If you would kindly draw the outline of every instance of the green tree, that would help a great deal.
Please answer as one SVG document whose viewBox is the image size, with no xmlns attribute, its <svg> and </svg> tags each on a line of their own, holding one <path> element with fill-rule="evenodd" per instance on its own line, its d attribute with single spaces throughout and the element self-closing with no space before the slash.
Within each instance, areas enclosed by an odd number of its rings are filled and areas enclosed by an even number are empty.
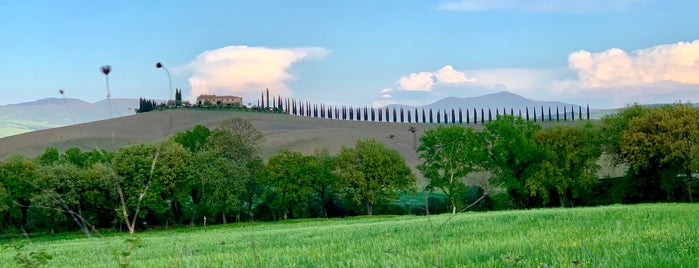
<svg viewBox="0 0 699 268">
<path fill-rule="evenodd" d="M 428 180 L 427 190 L 433 191 L 438 188 L 446 195 L 452 209 L 454 215 L 462 204 L 458 197 L 465 195 L 467 189 L 463 181 L 468 174 L 480 170 L 479 163 L 482 163 L 484 157 L 485 141 L 482 135 L 473 131 L 473 129 L 460 126 L 441 126 L 436 129 L 427 130 L 424 135 L 420 138 L 420 145 L 417 150 L 420 157 L 424 162 L 417 167 Z"/>
<path fill-rule="evenodd" d="M 262 144 L 264 141 L 264 135 L 247 120 L 238 117 L 234 117 L 222 121 L 219 128 L 212 131 L 211 135 L 207 140 L 208 146 L 217 147 L 229 159 L 235 161 L 239 164 L 247 168 L 249 175 L 249 179 L 246 183 L 246 194 L 245 203 L 248 213 L 252 218 L 252 212 L 259 201 L 256 196 L 258 191 L 255 179 L 264 168 L 264 163 L 262 159 Z M 228 134 L 223 133 L 228 131 Z"/>
<path fill-rule="evenodd" d="M 191 152 L 196 152 L 202 150 L 206 144 L 207 139 L 212 132 L 206 127 L 202 125 L 196 125 L 192 130 L 188 130 L 183 132 L 176 133 L 171 139 L 176 142 L 180 144 Z"/>
<path fill-rule="evenodd" d="M 190 214 L 194 216 L 202 216 L 214 214 L 221 216 L 222 223 L 226 224 L 228 220 L 227 215 L 241 212 L 246 192 L 246 184 L 250 179 L 250 175 L 248 169 L 239 163 L 226 157 L 219 151 L 212 149 L 198 152 L 193 155 L 189 163 L 190 173 L 190 177 L 192 200 L 194 203 L 196 212 Z"/>
<path fill-rule="evenodd" d="M 0 180 L 9 196 L 5 199 L 5 203 L 10 207 L 3 212 L 0 212 L 1 217 L 0 222 L 1 227 L 8 228 L 6 227 L 24 228 L 28 220 L 28 213 L 31 203 L 31 199 L 36 190 L 32 183 L 35 171 L 40 167 L 33 161 L 27 157 L 16 155 L 0 163 Z"/>
<path fill-rule="evenodd" d="M 337 157 L 336 165 L 339 183 L 350 197 L 359 204 L 365 203 L 369 215 L 373 215 L 373 205 L 382 198 L 391 196 L 395 196 L 395 191 L 414 191 L 416 179 L 400 154 L 396 150 L 387 148 L 385 145 L 373 139 L 358 140 L 354 148 L 343 147 Z"/>
<path fill-rule="evenodd" d="M 120 199 L 122 215 L 118 215 L 126 222 L 131 234 L 135 231 L 135 223 L 149 219 L 158 222 L 167 223 L 169 217 L 166 213 L 170 212 L 177 216 L 178 211 L 172 211 L 177 202 L 176 195 L 176 190 L 187 190 L 183 187 L 177 188 L 180 184 L 186 184 L 182 181 L 186 176 L 184 163 L 188 162 L 188 152 L 180 145 L 173 142 L 164 142 L 160 144 L 144 144 L 128 146 L 119 150 L 114 157 L 113 172 L 105 174 L 102 181 L 107 189 L 116 191 Z M 143 208 L 143 213 L 139 215 Z"/>
<path fill-rule="evenodd" d="M 336 185 L 336 177 L 333 171 L 335 163 L 335 157 L 330 155 L 327 149 L 316 149 L 311 157 L 307 157 L 307 162 L 311 175 L 311 186 L 315 194 L 314 197 L 319 203 L 321 211 L 320 212 L 323 217 L 328 217 L 328 213 L 327 209 L 331 202 L 332 202 Z"/>
<path fill-rule="evenodd" d="M 1 181 L 0 184 L 0 213 L 9 209 L 9 195 Z M 0 225 L 1 228 L 3 226 L 1 225 Z"/>
<path fill-rule="evenodd" d="M 589 121 L 585 123 L 572 126 L 564 126 L 558 125 L 539 131 L 535 136 L 536 140 L 540 143 L 545 151 L 541 162 L 538 166 L 538 170 L 526 180 L 525 186 L 529 189 L 532 195 L 542 196 L 544 204 L 549 203 L 551 191 L 555 192 L 558 196 L 560 206 L 565 206 L 568 201 L 590 190 L 597 181 L 598 160 L 601 154 L 600 140 L 599 133 Z"/>
<path fill-rule="evenodd" d="M 526 185 L 527 179 L 533 175 L 542 157 L 542 150 L 534 139 L 534 135 L 542 128 L 530 121 L 526 121 L 521 118 L 510 115 L 502 115 L 494 121 L 486 123 L 484 132 L 486 137 L 488 152 L 488 156 L 483 164 L 494 174 L 490 181 L 493 185 L 504 187 L 516 205 L 523 207 L 529 207 L 537 204 L 530 198 L 531 194 Z"/>
<path fill-rule="evenodd" d="M 621 143 L 621 154 L 631 167 L 635 171 L 640 175 L 646 175 L 654 185 L 660 184 L 660 189 L 665 190 L 667 201 L 673 201 L 678 200 L 674 193 L 678 183 L 685 185 L 688 201 L 692 202 L 692 189 L 691 185 L 692 177 L 699 166 L 699 121 L 699 113 L 696 108 L 683 104 L 667 105 L 651 109 L 643 116 L 632 118 L 629 122 L 628 128 L 623 132 Z"/>
<path fill-rule="evenodd" d="M 41 210 L 42 214 L 47 216 L 42 223 L 48 225 L 43 227 L 55 226 L 59 226 L 66 223 L 66 216 L 73 221 L 88 238 L 91 237 L 90 228 L 92 225 L 83 215 L 84 207 L 81 203 L 81 197 L 87 188 L 81 169 L 73 164 L 67 163 L 58 163 L 53 165 L 41 166 L 36 172 L 36 176 L 33 182 L 36 188 L 41 190 L 34 194 L 32 198 L 32 208 Z"/>
<path fill-rule="evenodd" d="M 637 202 L 660 201 L 666 193 L 661 186 L 661 172 L 660 161 L 656 158 L 650 159 L 643 165 L 632 165 L 630 150 L 622 151 L 623 143 L 627 142 L 624 136 L 631 125 L 634 119 L 644 117 L 654 109 L 657 109 L 634 104 L 619 111 L 618 113 L 606 116 L 602 118 L 601 132 L 603 152 L 611 157 L 616 165 L 624 168 L 626 171 L 624 176 L 620 178 L 611 178 L 612 182 L 621 186 L 619 188 L 623 189 L 617 198 L 621 201 L 634 203 Z"/>
<path fill-rule="evenodd" d="M 299 152 L 291 152 L 287 150 L 282 150 L 275 155 L 269 158 L 264 174 L 262 177 L 262 184 L 267 188 L 265 192 L 272 196 L 268 200 L 272 201 L 272 207 L 282 211 L 283 220 L 294 216 L 293 212 L 294 208 L 298 207 L 302 204 L 306 203 L 310 199 L 312 192 L 312 182 L 313 174 L 309 165 L 313 157 L 305 156 Z"/>
</svg>

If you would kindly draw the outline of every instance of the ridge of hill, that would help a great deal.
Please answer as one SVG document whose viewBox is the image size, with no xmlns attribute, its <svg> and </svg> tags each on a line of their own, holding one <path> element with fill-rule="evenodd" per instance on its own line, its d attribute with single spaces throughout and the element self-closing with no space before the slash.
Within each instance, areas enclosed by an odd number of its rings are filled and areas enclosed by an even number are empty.
<svg viewBox="0 0 699 268">
<path fill-rule="evenodd" d="M 94 121 L 106 119 L 110 118 L 110 112 L 107 100 L 90 103 L 77 99 L 68 98 L 64 99 L 58 98 L 46 98 L 34 101 L 16 104 L 0 105 L 0 137 L 9 136 L 38 130 L 63 126 Z M 135 110 L 138 106 L 138 99 L 119 98 L 115 99 L 111 99 L 111 117 L 119 117 L 134 114 Z"/>
</svg>

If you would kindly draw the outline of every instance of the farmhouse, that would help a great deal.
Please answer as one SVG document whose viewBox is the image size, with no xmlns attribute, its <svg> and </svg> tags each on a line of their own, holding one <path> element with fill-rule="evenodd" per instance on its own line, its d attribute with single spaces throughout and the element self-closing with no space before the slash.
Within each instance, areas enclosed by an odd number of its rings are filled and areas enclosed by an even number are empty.
<svg viewBox="0 0 699 268">
<path fill-rule="evenodd" d="M 237 96 L 229 96 L 204 95 L 201 95 L 197 97 L 197 104 L 199 105 L 203 105 L 208 102 L 212 105 L 223 105 L 227 106 L 242 105 L 242 98 Z"/>
</svg>

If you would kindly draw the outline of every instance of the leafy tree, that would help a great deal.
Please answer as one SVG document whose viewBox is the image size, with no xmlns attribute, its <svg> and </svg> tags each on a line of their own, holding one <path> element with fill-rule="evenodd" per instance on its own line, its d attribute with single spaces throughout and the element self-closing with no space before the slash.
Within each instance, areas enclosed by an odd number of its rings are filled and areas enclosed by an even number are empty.
<svg viewBox="0 0 699 268">
<path fill-rule="evenodd" d="M 9 201 L 9 194 L 1 181 L 0 184 L 0 213 L 9 209 L 10 202 Z M 1 228 L 1 224 L 0 226 Z"/>
<path fill-rule="evenodd" d="M 505 187 L 516 205 L 524 207 L 528 207 L 535 205 L 534 200 L 530 200 L 531 194 L 526 185 L 526 181 L 536 172 L 536 166 L 542 158 L 542 150 L 534 139 L 534 135 L 542 128 L 530 121 L 526 121 L 520 117 L 516 117 L 511 115 L 504 115 L 499 117 L 494 121 L 485 124 L 484 132 L 486 137 L 488 152 L 488 156 L 483 165 L 489 168 L 494 176 L 489 180 L 493 185 Z"/>
<path fill-rule="evenodd" d="M 31 204 L 31 199 L 36 190 L 32 183 L 35 171 L 40 167 L 33 161 L 26 157 L 17 155 L 10 158 L 3 162 L 0 162 L 0 180 L 9 196 L 5 198 L 5 203 L 10 207 L 0 214 L 0 224 L 6 224 L 9 226 L 0 226 L 6 228 L 13 224 L 17 228 L 24 228 L 28 220 L 28 210 Z"/>
<path fill-rule="evenodd" d="M 696 173 L 699 168 L 699 110 L 689 104 L 678 103 L 674 105 L 668 110 L 660 110 L 656 112 L 664 114 L 658 123 L 658 127 L 662 130 L 660 144 L 662 146 L 660 151 L 664 157 L 661 162 L 671 165 L 677 169 L 677 173 L 682 175 L 675 175 L 675 178 L 681 178 L 685 185 L 689 202 L 693 202 L 692 182 Z"/>
<path fill-rule="evenodd" d="M 628 128 L 622 133 L 621 148 L 621 154 L 631 167 L 639 175 L 646 175 L 650 182 L 666 192 L 667 200 L 672 201 L 677 200 L 674 192 L 678 182 L 686 185 L 688 200 L 692 202 L 691 178 L 699 166 L 697 155 L 699 151 L 699 113 L 696 108 L 682 104 L 666 105 L 651 109 L 642 116 L 633 118 L 629 121 Z"/>
<path fill-rule="evenodd" d="M 84 232 L 87 237 L 91 237 L 89 228 L 93 225 L 81 214 L 84 210 L 81 201 L 81 197 L 87 188 L 83 179 L 82 169 L 70 163 L 58 163 L 47 166 L 41 166 L 36 172 L 36 176 L 34 182 L 36 188 L 41 190 L 32 197 L 32 207 L 42 210 L 43 214 L 49 217 L 41 223 L 59 226 L 61 224 L 65 224 L 66 216 L 70 219 Z"/>
<path fill-rule="evenodd" d="M 333 192 L 336 186 L 336 177 L 333 171 L 335 163 L 335 157 L 330 155 L 327 149 L 316 149 L 311 157 L 307 157 L 307 163 L 311 176 L 311 185 L 313 192 L 314 190 L 316 200 L 320 203 L 321 212 L 324 217 L 328 217 L 328 208 L 333 198 Z"/>
<path fill-rule="evenodd" d="M 37 159 L 38 164 L 43 165 L 50 165 L 54 163 L 59 161 L 60 154 L 58 150 L 54 147 L 50 147 L 45 149 L 44 153 L 41 154 Z"/>
<path fill-rule="evenodd" d="M 114 157 L 113 172 L 107 173 L 103 179 L 104 186 L 108 189 L 116 191 L 120 199 L 122 216 L 131 234 L 135 231 L 135 222 L 146 219 L 163 222 L 167 220 L 167 212 L 172 212 L 173 205 L 177 204 L 175 189 L 185 177 L 185 170 L 184 165 L 188 157 L 187 151 L 179 144 L 171 142 L 165 142 L 160 144 L 144 144 L 128 146 L 119 150 Z M 143 213 L 139 216 L 140 209 L 144 209 Z"/>
<path fill-rule="evenodd" d="M 246 184 L 247 191 L 245 200 L 248 212 L 252 217 L 252 212 L 256 203 L 258 203 L 255 198 L 257 190 L 255 179 L 260 171 L 264 169 L 264 164 L 262 158 L 262 144 L 264 141 L 264 135 L 247 120 L 236 117 L 222 121 L 219 128 L 213 131 L 207 142 L 210 146 L 219 147 L 229 159 L 234 160 L 247 168 L 250 178 Z M 222 131 L 230 133 L 230 135 L 225 135 Z"/>
<path fill-rule="evenodd" d="M 366 140 L 358 140 L 354 148 L 343 147 L 337 157 L 336 165 L 339 183 L 357 204 L 366 204 L 368 214 L 373 215 L 373 206 L 382 198 L 395 195 L 395 191 L 415 191 L 415 177 L 400 154 L 395 150 L 389 148 L 374 139 L 368 139 Z"/>
<path fill-rule="evenodd" d="M 202 125 L 197 125 L 191 130 L 187 130 L 183 132 L 176 133 L 171 139 L 175 142 L 180 144 L 191 152 L 197 152 L 203 149 L 206 144 L 207 139 L 212 132 L 206 127 Z"/>
<path fill-rule="evenodd" d="M 540 143 L 545 151 L 541 162 L 538 166 L 538 170 L 526 180 L 526 187 L 530 189 L 532 195 L 542 196 L 544 204 L 548 203 L 550 199 L 550 192 L 555 192 L 558 196 L 560 206 L 564 206 L 572 198 L 577 198 L 588 191 L 597 181 L 598 160 L 601 154 L 601 148 L 599 144 L 599 133 L 591 123 L 586 123 L 573 126 L 564 126 L 558 125 L 539 131 L 535 136 L 536 140 Z"/>
<path fill-rule="evenodd" d="M 267 193 L 271 195 L 271 206 L 282 211 L 283 215 L 283 220 L 293 216 L 293 210 L 301 204 L 308 202 L 312 193 L 312 175 L 309 165 L 309 157 L 305 156 L 299 152 L 291 152 L 287 150 L 283 150 L 271 157 L 270 157 L 266 166 L 264 175 L 262 177 L 263 185 L 266 186 Z"/>
<path fill-rule="evenodd" d="M 484 155 L 485 141 L 480 133 L 474 132 L 471 128 L 467 128 L 460 126 L 452 126 L 448 127 L 440 126 L 439 128 L 427 130 L 424 135 L 420 138 L 421 145 L 417 149 L 419 156 L 424 162 L 417 167 L 429 181 L 427 189 L 431 191 L 435 189 L 439 189 L 444 192 L 451 206 L 452 212 L 454 215 L 461 205 L 460 200 L 457 198 L 464 195 L 466 191 L 466 186 L 463 181 L 469 173 L 479 170 L 478 164 L 482 162 Z"/>
<path fill-rule="evenodd" d="M 193 217 L 213 214 L 221 216 L 222 223 L 226 224 L 228 220 L 227 215 L 241 212 L 246 192 L 246 184 L 250 179 L 249 171 L 245 166 L 224 156 L 220 150 L 213 149 L 200 151 L 194 154 L 190 160 L 189 165 L 190 174 L 189 181 L 191 185 L 191 198 L 194 203 L 196 211 L 190 212 L 190 216 Z"/>
</svg>

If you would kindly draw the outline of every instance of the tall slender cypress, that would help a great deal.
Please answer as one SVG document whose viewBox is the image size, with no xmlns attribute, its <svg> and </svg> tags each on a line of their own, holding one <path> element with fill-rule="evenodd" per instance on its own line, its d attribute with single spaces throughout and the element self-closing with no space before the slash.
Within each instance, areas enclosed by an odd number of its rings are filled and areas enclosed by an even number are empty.
<svg viewBox="0 0 699 268">
<path fill-rule="evenodd" d="M 586 111 L 587 119 L 589 122 L 590 118 L 590 113 L 589 104 L 586 105 Z"/>
<path fill-rule="evenodd" d="M 459 124 L 463 124 L 462 115 L 462 110 L 463 109 L 459 108 Z"/>
<path fill-rule="evenodd" d="M 484 112 L 484 108 L 481 108 L 481 124 L 484 124 L 485 123 Z"/>
<path fill-rule="evenodd" d="M 529 121 L 529 112 L 528 107 L 525 107 L 526 115 L 526 121 Z"/>
</svg>

